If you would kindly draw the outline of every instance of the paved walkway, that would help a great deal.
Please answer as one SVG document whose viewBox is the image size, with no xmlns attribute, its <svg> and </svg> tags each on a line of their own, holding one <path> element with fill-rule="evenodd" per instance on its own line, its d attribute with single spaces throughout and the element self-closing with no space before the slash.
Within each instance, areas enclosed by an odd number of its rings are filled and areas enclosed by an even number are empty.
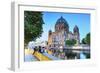
<svg viewBox="0 0 100 73">
<path fill-rule="evenodd" d="M 47 61 L 52 60 L 50 58 L 38 52 L 35 52 L 34 56 L 40 61 Z"/>
<path fill-rule="evenodd" d="M 46 53 L 44 53 L 42 54 L 48 57 L 53 60 L 59 60 L 61 59 L 54 56 L 51 56 L 53 55 Z"/>
</svg>

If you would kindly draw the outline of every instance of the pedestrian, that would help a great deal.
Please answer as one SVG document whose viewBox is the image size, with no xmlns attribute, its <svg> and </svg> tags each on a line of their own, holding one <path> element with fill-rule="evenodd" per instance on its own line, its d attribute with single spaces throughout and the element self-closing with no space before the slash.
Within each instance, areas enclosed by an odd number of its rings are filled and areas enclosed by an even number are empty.
<svg viewBox="0 0 100 73">
<path fill-rule="evenodd" d="M 39 46 L 39 51 L 41 54 L 41 46 Z"/>
<path fill-rule="evenodd" d="M 37 47 L 35 45 L 33 55 L 34 55 L 37 50 Z"/>
</svg>

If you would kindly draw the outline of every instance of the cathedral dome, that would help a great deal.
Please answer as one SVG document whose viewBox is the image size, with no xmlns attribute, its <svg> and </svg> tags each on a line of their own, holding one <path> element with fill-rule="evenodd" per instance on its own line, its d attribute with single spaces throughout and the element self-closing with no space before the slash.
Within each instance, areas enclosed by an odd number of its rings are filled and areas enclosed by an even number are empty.
<svg viewBox="0 0 100 73">
<path fill-rule="evenodd" d="M 75 25 L 74 30 L 73 28 L 74 33 L 78 33 L 79 35 L 79 29 L 77 25 Z"/>
<path fill-rule="evenodd" d="M 59 30 L 64 29 L 69 30 L 69 26 L 66 20 L 61 16 L 56 22 L 55 29 L 55 30 Z"/>
<path fill-rule="evenodd" d="M 59 24 L 57 25 L 64 23 L 66 25 L 68 25 L 67 21 L 61 16 L 58 20 L 57 19 L 56 25 Z"/>
</svg>

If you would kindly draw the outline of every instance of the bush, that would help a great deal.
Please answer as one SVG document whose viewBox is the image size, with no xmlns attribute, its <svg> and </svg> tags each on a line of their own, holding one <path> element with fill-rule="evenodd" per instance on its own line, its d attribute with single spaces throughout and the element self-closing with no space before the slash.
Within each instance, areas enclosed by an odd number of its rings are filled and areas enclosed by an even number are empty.
<svg viewBox="0 0 100 73">
<path fill-rule="evenodd" d="M 66 40 L 66 45 L 71 46 L 76 44 L 76 40 L 74 39 L 70 40 Z"/>
</svg>

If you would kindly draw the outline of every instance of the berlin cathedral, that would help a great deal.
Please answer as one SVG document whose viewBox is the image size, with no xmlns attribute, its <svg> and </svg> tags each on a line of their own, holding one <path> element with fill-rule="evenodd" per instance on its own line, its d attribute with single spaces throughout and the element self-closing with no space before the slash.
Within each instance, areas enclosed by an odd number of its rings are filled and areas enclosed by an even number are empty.
<svg viewBox="0 0 100 73">
<path fill-rule="evenodd" d="M 67 21 L 61 16 L 56 22 L 55 26 L 55 30 L 53 33 L 52 30 L 49 30 L 48 35 L 48 46 L 51 47 L 58 47 L 63 46 L 61 47 L 66 47 L 65 41 L 68 40 L 70 40 L 75 39 L 76 41 L 76 45 L 79 45 L 80 41 L 80 36 L 79 29 L 77 25 L 74 26 L 73 31 L 72 33 L 69 29 L 69 25 Z"/>
</svg>

